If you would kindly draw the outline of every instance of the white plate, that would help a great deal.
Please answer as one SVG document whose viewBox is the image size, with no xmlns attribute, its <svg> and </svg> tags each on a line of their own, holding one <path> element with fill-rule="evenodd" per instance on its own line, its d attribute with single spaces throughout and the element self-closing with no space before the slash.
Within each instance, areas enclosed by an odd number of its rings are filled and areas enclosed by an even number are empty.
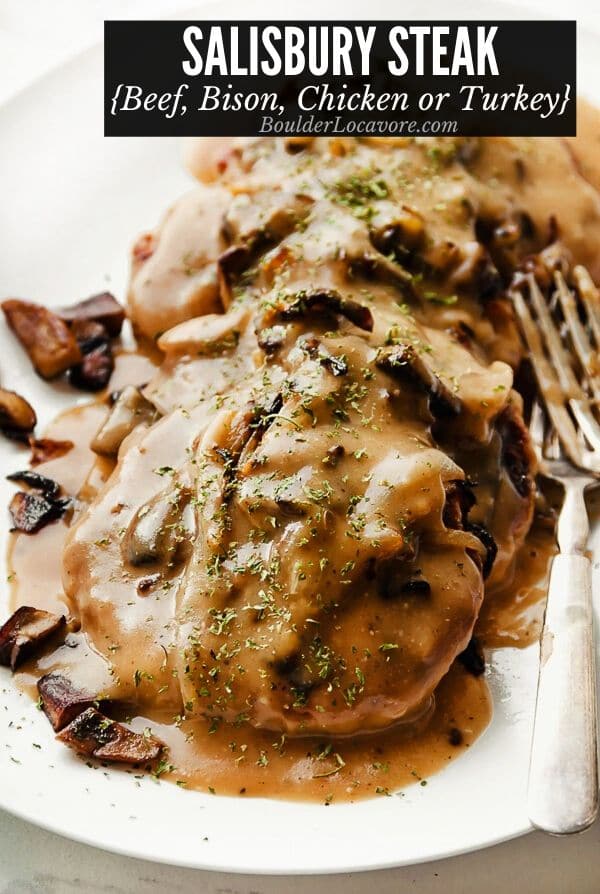
<svg viewBox="0 0 600 894">
<path fill-rule="evenodd" d="M 496 709 L 491 727 L 467 754 L 429 781 L 428 786 L 407 788 L 405 796 L 329 806 L 208 796 L 115 771 L 91 770 L 55 741 L 46 719 L 12 684 L 9 672 L 0 670 L 0 807 L 69 838 L 133 856 L 185 866 L 251 873 L 319 873 L 381 868 L 440 858 L 489 845 L 529 830 L 525 807 L 528 754 L 537 667 L 536 649 L 523 651 L 507 650 L 493 654 L 489 673 Z M 104 139 L 102 135 L 102 49 L 97 47 L 52 73 L 0 110 L 0 296 L 20 296 L 55 304 L 71 302 L 107 286 L 123 297 L 126 280 L 128 247 L 136 233 L 154 223 L 163 210 L 189 183 L 180 165 L 178 143 L 170 139 Z M 4 326 L 0 326 L 1 383 L 27 395 L 38 410 L 42 426 L 60 409 L 74 402 L 73 395 L 39 381 Z M 600 82 L 593 41 L 580 34 L 580 77 L 589 87 Z M 403 4 L 402 18 L 448 18 L 446 4 Z M 252 8 L 231 0 L 226 11 L 227 18 L 268 17 L 269 8 Z M 2 439 L 0 446 L 0 468 L 6 472 L 22 463 L 22 453 Z M 340 18 L 362 18 L 367 10 L 355 0 L 344 3 Z M 515 18 L 515 8 L 490 4 L 487 17 Z M 459 17 L 482 17 L 481 4 L 463 3 Z M 370 16 L 393 17 L 383 2 L 368 5 Z M 288 17 L 307 18 L 306 2 L 288 7 Z M 7 587 L 0 591 L 0 618 L 7 616 Z M 8 502 L 9 488 L 1 481 L 0 507 Z M 211 8 L 203 7 L 203 17 L 211 17 Z"/>
</svg>

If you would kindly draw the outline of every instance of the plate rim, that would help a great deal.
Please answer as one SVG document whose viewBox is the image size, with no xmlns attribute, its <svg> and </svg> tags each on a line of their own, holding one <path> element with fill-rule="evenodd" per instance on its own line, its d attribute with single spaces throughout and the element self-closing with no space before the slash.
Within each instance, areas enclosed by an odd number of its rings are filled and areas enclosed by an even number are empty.
<svg viewBox="0 0 600 894">
<path fill-rule="evenodd" d="M 364 872 L 404 867 L 443 860 L 495 846 L 527 834 L 534 829 L 528 821 L 515 826 L 512 831 L 476 841 L 468 846 L 461 845 L 440 850 L 436 853 L 409 858 L 391 858 L 385 861 L 361 862 L 352 863 L 347 857 L 342 864 L 331 862 L 328 866 L 292 865 L 284 869 L 257 863 L 223 863 L 197 857 L 171 857 L 161 853 L 144 853 L 129 846 L 92 837 L 83 831 L 79 832 L 66 828 L 62 821 L 51 821 L 43 816 L 38 816 L 33 809 L 22 809 L 13 803 L 6 803 L 0 790 L 0 808 L 7 813 L 63 838 L 105 851 L 134 859 L 191 869 L 201 869 L 238 875 L 267 876 L 314 876 Z M 38 91 L 46 78 L 63 76 L 71 68 L 75 69 L 93 54 L 97 54 L 102 48 L 102 41 L 95 41 L 51 66 L 32 80 L 7 96 L 0 104 L 0 118 L 6 111 L 12 112 L 19 102 Z M 523 18 L 523 7 L 503 0 L 499 2 L 486 3 L 483 12 L 487 12 L 486 7 L 501 6 L 508 12 L 520 10 Z M 585 36 L 598 41 L 599 34 L 590 24 L 578 28 L 578 39 L 582 31 Z M 162 18 L 179 18 L 190 8 L 182 6 Z M 193 10 L 197 16 L 201 9 L 214 4 L 202 3 Z M 254 798 L 254 804 L 271 803 L 270 799 Z M 187 791 L 186 796 L 195 794 Z M 7 687 L 12 688 L 9 680 Z"/>
</svg>

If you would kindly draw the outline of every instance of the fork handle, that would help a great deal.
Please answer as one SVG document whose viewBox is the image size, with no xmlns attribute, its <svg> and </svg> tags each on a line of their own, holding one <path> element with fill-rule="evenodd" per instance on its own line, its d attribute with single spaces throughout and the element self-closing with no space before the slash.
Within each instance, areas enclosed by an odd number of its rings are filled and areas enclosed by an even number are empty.
<svg viewBox="0 0 600 894">
<path fill-rule="evenodd" d="M 529 778 L 528 801 L 529 818 L 534 826 L 549 833 L 560 835 L 582 831 L 594 822 L 598 809 L 596 683 L 594 654 L 591 567 L 589 559 L 585 555 L 558 554 L 552 563 L 547 604 L 541 642 L 539 675 Z M 582 499 L 581 511 L 586 512 Z"/>
</svg>

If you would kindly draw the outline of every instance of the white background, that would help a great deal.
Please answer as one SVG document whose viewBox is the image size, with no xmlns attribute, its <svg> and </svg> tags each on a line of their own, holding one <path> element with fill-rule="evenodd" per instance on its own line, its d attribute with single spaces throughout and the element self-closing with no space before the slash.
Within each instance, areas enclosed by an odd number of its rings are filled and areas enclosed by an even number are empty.
<svg viewBox="0 0 600 894">
<path fill-rule="evenodd" d="M 83 891 L 92 894 L 172 894 L 287 894 L 358 894 L 372 888 L 383 894 L 410 890 L 426 894 L 464 894 L 483 891 L 494 894 L 516 891 L 526 894 L 597 894 L 600 890 L 600 824 L 584 835 L 568 840 L 551 839 L 537 834 L 480 853 L 408 869 L 316 879 L 256 878 L 179 870 L 105 854 L 46 833 L 0 812 L 0 894 L 69 894 Z M 63 60 L 101 39 L 104 18 L 153 18 L 193 5 L 171 0 L 0 0 L 0 103 Z M 580 25 L 600 31 L 600 17 L 595 0 L 528 0 L 528 6 L 544 17 L 577 17 Z M 249 0 L 248 18 L 261 13 Z M 452 5 L 453 17 L 460 17 L 460 0 Z M 427 2 L 423 2 L 423 18 L 427 18 Z M 481 5 L 480 15 L 485 18 L 485 3 Z M 402 5 L 398 2 L 398 18 L 402 16 Z M 323 5 L 323 18 L 327 17 L 327 5 Z"/>
</svg>

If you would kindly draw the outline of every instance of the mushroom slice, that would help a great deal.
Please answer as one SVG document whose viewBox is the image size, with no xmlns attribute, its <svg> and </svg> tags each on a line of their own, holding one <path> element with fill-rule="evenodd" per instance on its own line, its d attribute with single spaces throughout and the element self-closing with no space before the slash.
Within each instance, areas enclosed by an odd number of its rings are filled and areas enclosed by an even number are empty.
<svg viewBox="0 0 600 894">
<path fill-rule="evenodd" d="M 348 364 L 346 359 L 342 356 L 338 356 L 330 353 L 320 342 L 316 337 L 305 337 L 300 343 L 300 347 L 307 353 L 310 358 L 318 362 L 336 377 L 342 376 L 348 374 Z"/>
<path fill-rule="evenodd" d="M 298 225 L 303 222 L 309 213 L 314 201 L 311 197 L 300 193 L 292 193 L 276 189 L 250 195 L 242 194 L 237 195 L 224 216 L 223 233 L 230 243 L 247 246 L 252 249 L 261 248 L 279 242 L 295 230 Z"/>
<path fill-rule="evenodd" d="M 30 438 L 29 442 L 31 450 L 31 456 L 30 463 L 33 466 L 62 457 L 74 447 L 74 443 L 69 440 L 57 440 L 49 438 L 42 438 L 40 439 Z"/>
<path fill-rule="evenodd" d="M 165 745 L 153 736 L 136 733 L 116 721 L 111 720 L 93 707 L 89 707 L 77 716 L 57 735 L 57 739 L 67 745 L 80 754 L 94 757 L 98 759 L 131 764 L 150 762 L 158 757 Z"/>
<path fill-rule="evenodd" d="M 381 222 L 377 221 L 370 231 L 370 236 L 374 245 L 383 255 L 388 256 L 393 252 L 398 250 L 402 253 L 414 251 L 422 246 L 426 238 L 424 219 L 419 212 L 405 205 L 399 209 L 391 203 L 387 217 Z"/>
<path fill-rule="evenodd" d="M 38 680 L 37 686 L 40 697 L 42 708 L 53 728 L 57 732 L 73 721 L 77 716 L 88 708 L 94 706 L 98 700 L 92 695 L 75 687 L 71 681 L 62 674 L 54 673 L 49 673 Z"/>
<path fill-rule="evenodd" d="M 81 362 L 70 369 L 69 380 L 73 386 L 82 390 L 94 392 L 99 391 L 106 387 L 114 369 L 114 359 L 110 343 L 106 341 L 99 344 L 91 350 L 85 353 Z"/>
<path fill-rule="evenodd" d="M 60 485 L 52 479 L 31 470 L 22 470 L 10 474 L 6 476 L 7 480 L 25 485 L 35 490 L 39 491 L 46 497 L 51 500 L 55 499 L 59 495 L 60 489 Z"/>
<path fill-rule="evenodd" d="M 74 319 L 71 325 L 71 329 L 83 356 L 81 362 L 70 369 L 69 374 L 69 379 L 72 385 L 83 390 L 95 392 L 103 389 L 108 383 L 114 369 L 114 361 L 108 328 L 104 324 L 93 319 L 83 317 Z"/>
<path fill-rule="evenodd" d="M 407 301 L 415 301 L 418 296 L 414 282 L 414 277 L 397 261 L 377 251 L 367 250 L 361 253 L 348 257 L 348 269 L 351 277 L 358 275 L 373 279 L 377 279 L 390 284 L 399 290 Z"/>
<path fill-rule="evenodd" d="M 72 323 L 71 329 L 83 355 L 86 355 L 96 348 L 109 343 L 110 339 L 107 330 L 104 325 L 93 320 L 77 320 Z"/>
<path fill-rule="evenodd" d="M 138 425 L 142 423 L 150 423 L 157 418 L 157 412 L 155 408 L 141 393 L 137 387 L 129 385 L 121 391 L 110 411 L 108 416 L 91 442 L 91 449 L 98 454 L 109 456 L 116 456 L 121 444 L 127 435 Z"/>
<path fill-rule="evenodd" d="M 275 315 L 283 320 L 292 320 L 304 317 L 309 314 L 316 313 L 341 315 L 363 330 L 371 332 L 373 328 L 373 318 L 369 308 L 351 299 L 342 297 L 336 290 L 331 289 L 327 290 L 317 289 L 297 292 L 289 303 L 283 303 L 275 308 Z"/>
<path fill-rule="evenodd" d="M 123 538 L 122 547 L 124 560 L 134 568 L 149 564 L 159 563 L 164 566 L 176 563 L 184 554 L 192 534 L 188 525 L 189 515 L 186 511 L 191 499 L 191 492 L 182 486 L 157 493 L 151 500 L 140 507 L 131 520 Z"/>
<path fill-rule="evenodd" d="M 462 405 L 460 400 L 446 385 L 429 365 L 425 356 L 417 351 L 412 345 L 404 344 L 399 344 L 379 349 L 376 361 L 378 367 L 396 378 L 403 378 L 413 383 L 421 390 L 429 395 L 430 409 L 434 417 L 456 415 L 460 412 Z"/>
<path fill-rule="evenodd" d="M 112 294 L 108 292 L 102 292 L 71 306 L 59 309 L 58 314 L 61 319 L 68 323 L 92 321 L 102 324 L 111 338 L 119 335 L 125 318 L 125 312 L 123 308 Z"/>
<path fill-rule="evenodd" d="M 256 331 L 257 343 L 264 353 L 269 357 L 275 355 L 284 344 L 286 336 L 286 327 L 281 325 L 268 326 L 261 329 L 259 321 Z"/>
<path fill-rule="evenodd" d="M 34 493 L 26 493 L 19 490 L 13 497 L 9 506 L 9 510 L 13 523 L 14 529 L 28 534 L 32 534 L 61 517 L 67 510 L 71 504 L 71 500 L 67 498 L 52 499 L 42 494 Z"/>
<path fill-rule="evenodd" d="M 263 405 L 258 405 L 251 402 L 233 417 L 227 439 L 227 445 L 224 450 L 225 455 L 231 458 L 231 465 L 239 464 L 243 466 L 243 457 L 258 445 L 264 434 L 282 408 L 283 404 L 283 397 L 281 393 L 276 393 L 269 404 Z M 219 447 L 215 452 L 220 453 Z"/>
<path fill-rule="evenodd" d="M 8 436 L 20 440 L 27 440 L 27 436 L 32 432 L 35 427 L 37 420 L 35 412 L 29 403 L 22 397 L 15 392 L 0 388 L 0 429 Z"/>
<path fill-rule="evenodd" d="M 0 664 L 9 667 L 14 671 L 17 667 L 34 654 L 49 637 L 63 628 L 66 624 L 65 617 L 28 606 L 22 606 L 16 610 L 0 629 Z"/>
<path fill-rule="evenodd" d="M 252 263 L 252 253 L 246 245 L 232 245 L 218 257 L 216 266 L 219 295 L 224 309 L 229 309 L 234 297 L 233 290 L 235 284 L 244 272 L 250 268 Z"/>
<path fill-rule="evenodd" d="M 75 337 L 62 318 L 45 307 L 17 299 L 8 299 L 1 304 L 8 323 L 28 354 L 36 370 L 41 377 L 48 379 L 56 377 L 81 360 L 81 353 Z"/>
<path fill-rule="evenodd" d="M 205 355 L 218 355 L 237 346 L 241 334 L 244 330 L 250 315 L 248 307 L 237 307 L 230 309 L 226 314 L 209 314 L 186 321 L 175 326 L 159 337 L 157 344 L 159 348 L 166 353 Z"/>
</svg>

